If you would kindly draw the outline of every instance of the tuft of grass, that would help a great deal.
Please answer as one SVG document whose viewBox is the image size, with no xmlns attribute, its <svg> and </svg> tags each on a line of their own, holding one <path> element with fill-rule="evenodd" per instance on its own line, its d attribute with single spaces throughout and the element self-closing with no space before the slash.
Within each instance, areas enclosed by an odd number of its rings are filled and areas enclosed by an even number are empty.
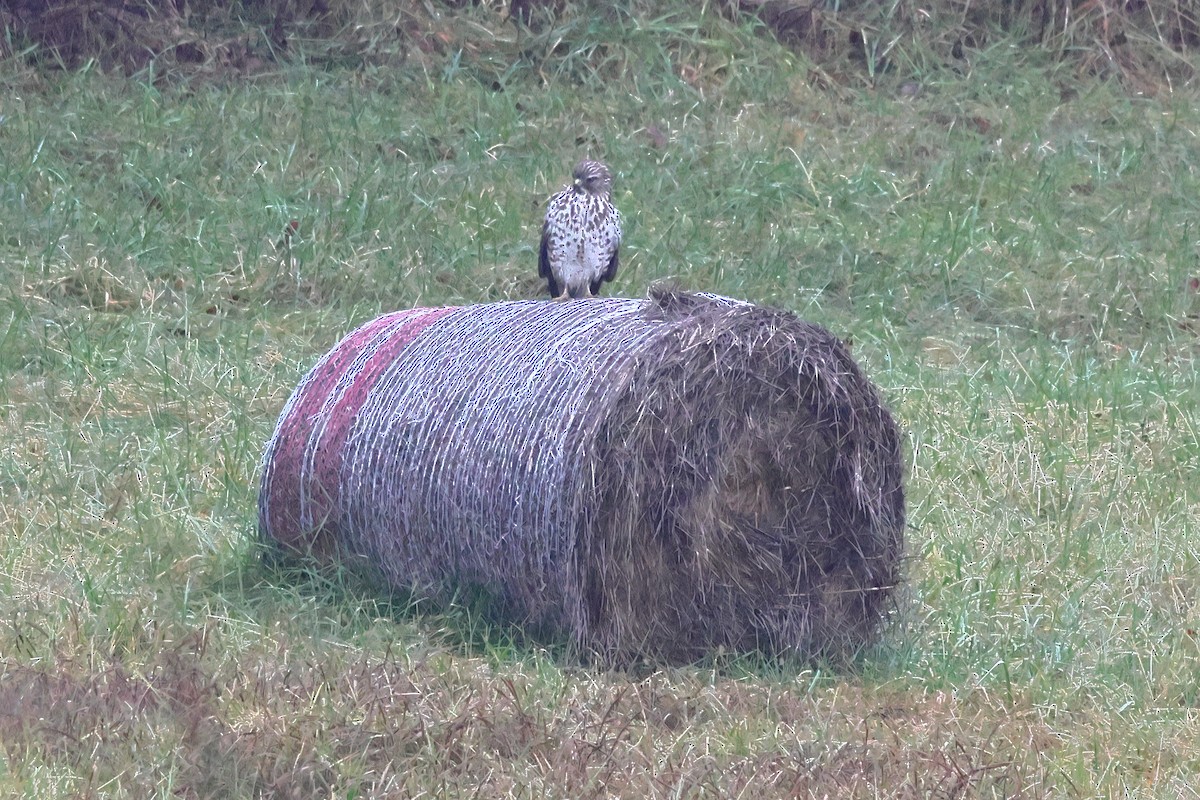
<svg viewBox="0 0 1200 800">
<path fill-rule="evenodd" d="M 821 66 L 763 39 L 754 23 L 675 3 L 592 15 L 574 9 L 537 31 L 518 31 L 491 5 L 420 22 L 429 47 L 401 62 L 326 58 L 263 69 L 253 80 L 118 78 L 98 71 L 36 72 L 16 56 L 0 64 L 0 533 L 0 793 L 30 796 L 511 796 L 1186 797 L 1200 764 L 1196 740 L 1200 499 L 1193 476 L 1200 470 L 1200 320 L 1195 149 L 1200 107 L 1189 92 L 1138 95 L 993 36 L 958 70 L 930 50 L 858 89 L 827 82 Z M 605 672 L 565 656 L 555 642 L 495 622 L 479 597 L 445 610 L 382 594 L 355 574 L 272 571 L 260 563 L 254 533 L 258 457 L 287 396 L 308 366 L 347 330 L 385 309 L 537 296 L 535 250 L 543 203 L 582 154 L 604 158 L 617 170 L 616 199 L 629 225 L 615 293 L 639 295 L 657 278 L 792 309 L 846 337 L 897 413 L 908 438 L 911 559 L 906 601 L 880 646 L 841 670 L 722 653 L 689 668 Z"/>
</svg>

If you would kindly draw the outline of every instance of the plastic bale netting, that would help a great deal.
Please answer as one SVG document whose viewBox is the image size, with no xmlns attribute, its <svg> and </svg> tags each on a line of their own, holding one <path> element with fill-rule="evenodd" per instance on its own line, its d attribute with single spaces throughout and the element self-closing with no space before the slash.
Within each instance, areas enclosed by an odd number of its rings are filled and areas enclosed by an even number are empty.
<svg viewBox="0 0 1200 800">
<path fill-rule="evenodd" d="M 691 660 L 718 649 L 841 658 L 876 640 L 902 577 L 905 517 L 900 436 L 894 420 L 837 336 L 785 312 L 722 298 L 663 290 L 644 300 L 528 301 L 401 311 L 382 316 L 349 334 L 315 365 L 289 399 L 264 455 L 259 502 L 259 531 L 279 551 L 347 563 L 362 560 L 394 587 L 445 601 L 466 588 L 484 592 L 512 622 L 567 635 L 584 651 L 608 660 Z"/>
</svg>

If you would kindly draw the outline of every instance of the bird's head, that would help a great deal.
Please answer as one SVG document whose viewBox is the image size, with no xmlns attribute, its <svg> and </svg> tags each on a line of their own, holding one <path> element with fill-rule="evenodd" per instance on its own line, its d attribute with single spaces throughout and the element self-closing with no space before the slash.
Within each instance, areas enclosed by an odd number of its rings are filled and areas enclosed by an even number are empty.
<svg viewBox="0 0 1200 800">
<path fill-rule="evenodd" d="M 590 160 L 583 160 L 576 165 L 573 172 L 573 188 L 578 192 L 585 192 L 591 194 L 606 194 L 611 191 L 613 178 L 609 168 L 602 163 Z"/>
</svg>

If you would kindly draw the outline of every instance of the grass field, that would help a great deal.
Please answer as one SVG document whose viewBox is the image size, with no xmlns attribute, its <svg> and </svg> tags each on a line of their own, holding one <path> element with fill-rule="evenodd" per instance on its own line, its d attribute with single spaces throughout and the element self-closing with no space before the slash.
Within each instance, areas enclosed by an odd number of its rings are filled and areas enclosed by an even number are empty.
<svg viewBox="0 0 1200 800">
<path fill-rule="evenodd" d="M 34 71 L 15 58 L 0 64 L 0 796 L 26 797 L 1200 797 L 1200 105 L 1193 85 L 1142 95 L 996 38 L 954 65 L 912 61 L 872 81 L 835 82 L 755 31 L 698 11 L 567 22 L 521 41 L 484 8 L 439 22 L 440 48 L 395 64 L 280 67 L 249 80 L 170 80 Z M 616 199 L 627 221 L 622 270 L 611 292 L 638 297 L 657 278 L 787 308 L 844 336 L 895 412 L 907 438 L 910 560 L 906 600 L 881 644 L 849 670 L 728 656 L 697 665 L 627 673 L 591 669 L 462 609 L 414 609 L 343 574 L 274 575 L 261 567 L 253 546 L 258 457 L 297 379 L 341 334 L 385 309 L 534 297 L 541 204 L 584 153 L 602 157 L 617 171 Z"/>
</svg>

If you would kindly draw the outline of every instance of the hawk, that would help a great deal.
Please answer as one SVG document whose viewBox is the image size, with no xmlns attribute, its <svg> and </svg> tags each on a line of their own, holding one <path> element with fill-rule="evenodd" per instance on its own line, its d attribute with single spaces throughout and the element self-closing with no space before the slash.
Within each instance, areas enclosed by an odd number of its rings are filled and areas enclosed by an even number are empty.
<svg viewBox="0 0 1200 800">
<path fill-rule="evenodd" d="M 595 296 L 603 282 L 613 280 L 618 269 L 621 232 L 621 217 L 611 200 L 612 175 L 608 167 L 598 161 L 584 160 L 575 165 L 572 183 L 554 195 L 549 201 L 543 227 L 539 258 L 539 276 L 545 279 L 551 296 L 556 300 Z"/>
</svg>

